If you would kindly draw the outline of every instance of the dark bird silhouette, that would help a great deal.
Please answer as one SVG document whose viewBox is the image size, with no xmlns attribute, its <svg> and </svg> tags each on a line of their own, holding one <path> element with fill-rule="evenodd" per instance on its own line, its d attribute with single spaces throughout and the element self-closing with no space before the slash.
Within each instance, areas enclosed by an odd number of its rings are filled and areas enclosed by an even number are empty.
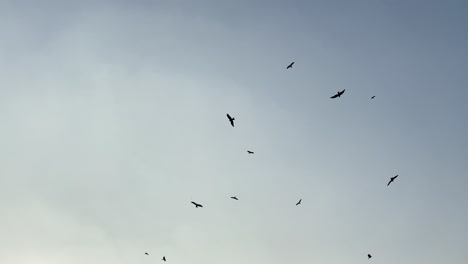
<svg viewBox="0 0 468 264">
<path fill-rule="evenodd" d="M 300 204 L 301 204 L 302 199 L 300 199 L 296 204 L 296 206 Z"/>
<path fill-rule="evenodd" d="M 287 66 L 287 69 L 293 68 L 292 67 L 294 63 L 293 61 L 291 64 Z"/>
<path fill-rule="evenodd" d="M 231 199 L 237 200 L 239 199 L 235 196 L 234 196 L 230 198 L 233 198 Z"/>
<path fill-rule="evenodd" d="M 145 254 L 145 255 L 149 255 L 146 251 Z"/>
<path fill-rule="evenodd" d="M 342 96 L 345 91 L 345 89 L 342 91 L 336 92 L 338 93 L 333 96 L 329 98 L 335 99 L 333 98 L 341 97 L 341 94 Z"/>
<path fill-rule="evenodd" d="M 164 255 L 162 259 L 164 261 L 166 261 L 166 259 Z"/>
<path fill-rule="evenodd" d="M 231 117 L 228 113 L 227 116 L 232 126 L 233 128 L 234 126 L 234 122 L 235 118 Z"/>
<path fill-rule="evenodd" d="M 195 205 L 196 208 L 200 207 L 204 207 L 202 205 L 192 201 L 191 203 Z"/>
<path fill-rule="evenodd" d="M 395 176 L 390 178 L 390 180 L 387 185 L 388 186 L 399 176 L 397 175 Z"/>
<path fill-rule="evenodd" d="M 376 96 L 372 96 L 371 99 L 374 99 L 375 97 Z"/>
<path fill-rule="evenodd" d="M 369 260 L 371 258 L 373 257 L 369 254 L 367 255 Z"/>
<path fill-rule="evenodd" d="M 254 154 L 254 152 L 249 150 L 248 151 L 247 150 L 248 154 Z"/>
</svg>

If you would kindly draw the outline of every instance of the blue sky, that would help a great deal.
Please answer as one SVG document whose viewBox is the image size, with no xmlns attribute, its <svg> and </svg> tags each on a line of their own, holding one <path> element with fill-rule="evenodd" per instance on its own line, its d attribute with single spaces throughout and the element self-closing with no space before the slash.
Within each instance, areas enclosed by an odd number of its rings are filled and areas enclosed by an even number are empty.
<svg viewBox="0 0 468 264">
<path fill-rule="evenodd" d="M 466 192 L 468 145 L 467 71 L 468 65 L 467 1 L 117 1 L 0 1 L 0 70 L 0 119 L 3 125 L 0 131 L 0 263 L 155 263 L 165 255 L 170 263 L 331 263 L 461 263 L 467 259 L 468 197 Z M 230 127 L 226 113 L 236 117 L 236 128 Z M 333 100 L 328 97 L 345 88 L 345 95 Z M 400 177 L 387 188 L 388 179 L 398 173 Z M 204 208 L 192 208 L 191 200 L 204 204 Z M 247 155 L 246 149 L 254 150 L 256 155 Z M 292 70 L 284 69 L 295 60 Z M 236 194 L 240 201 L 228 199 Z M 368 252 L 375 257 L 367 261 Z"/>
</svg>

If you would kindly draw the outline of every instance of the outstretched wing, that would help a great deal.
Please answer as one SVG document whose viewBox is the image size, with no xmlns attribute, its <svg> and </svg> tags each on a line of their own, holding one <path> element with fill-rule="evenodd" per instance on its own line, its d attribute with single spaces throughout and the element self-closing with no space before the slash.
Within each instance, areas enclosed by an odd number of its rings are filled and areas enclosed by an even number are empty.
<svg viewBox="0 0 468 264">
<path fill-rule="evenodd" d="M 338 93 L 333 96 L 329 98 L 332 98 L 333 99 L 338 97 L 340 94 Z"/>
<path fill-rule="evenodd" d="M 391 185 L 389 184 L 394 180 L 392 179 L 391 178 L 387 185 L 387 186 Z"/>
<path fill-rule="evenodd" d="M 231 120 L 232 120 L 232 118 L 228 113 L 227 115 L 228 119 Z"/>
</svg>

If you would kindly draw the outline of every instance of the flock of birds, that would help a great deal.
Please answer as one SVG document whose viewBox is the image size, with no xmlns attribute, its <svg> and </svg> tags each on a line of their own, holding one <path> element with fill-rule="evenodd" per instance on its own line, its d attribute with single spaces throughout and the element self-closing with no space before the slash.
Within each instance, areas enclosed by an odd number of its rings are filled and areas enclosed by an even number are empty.
<svg viewBox="0 0 468 264">
<path fill-rule="evenodd" d="M 345 90 L 345 89 L 341 91 L 339 91 L 334 95 L 329 98 L 333 99 L 338 98 L 342 96 L 344 94 Z M 234 122 L 235 120 L 236 119 L 228 114 L 227 113 L 227 117 L 232 127 L 235 127 Z M 199 207 L 203 208 L 203 205 L 193 201 L 190 202 L 196 207 L 194 208 L 199 208 Z M 398 176 L 398 175 L 395 176 L 390 178 L 389 182 L 387 184 L 388 187 Z M 291 69 L 295 62 L 291 62 L 286 68 L 287 69 Z M 250 150 L 247 150 L 247 152 L 250 156 L 250 154 L 254 154 L 254 152 Z M 296 206 L 300 205 L 302 201 L 302 199 L 300 199 L 296 204 Z M 239 200 L 236 196 L 232 196 L 231 199 L 235 200 Z M 368 259 L 372 258 L 372 256 L 373 255 L 369 254 L 367 255 Z M 164 255 L 162 259 L 162 261 L 166 261 L 166 257 Z M 372 96 L 371 99 L 375 99 L 375 96 Z M 146 251 L 144 255 L 149 255 Z"/>
</svg>

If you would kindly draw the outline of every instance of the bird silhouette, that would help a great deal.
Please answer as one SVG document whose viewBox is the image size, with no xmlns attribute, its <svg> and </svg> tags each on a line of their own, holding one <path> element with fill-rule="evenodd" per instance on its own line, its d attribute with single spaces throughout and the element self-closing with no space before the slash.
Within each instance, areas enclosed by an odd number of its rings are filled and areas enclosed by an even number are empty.
<svg viewBox="0 0 468 264">
<path fill-rule="evenodd" d="M 300 199 L 296 204 L 296 206 L 300 204 L 301 204 L 302 199 Z"/>
<path fill-rule="evenodd" d="M 375 97 L 376 96 L 372 96 L 371 99 L 374 99 Z"/>
<path fill-rule="evenodd" d="M 367 255 L 369 260 L 371 258 L 373 257 L 369 254 Z"/>
<path fill-rule="evenodd" d="M 294 63 L 293 61 L 291 64 L 287 66 L 287 69 L 293 68 L 292 67 Z"/>
<path fill-rule="evenodd" d="M 196 208 L 200 207 L 204 207 L 202 205 L 192 201 L 191 203 L 195 205 Z"/>
<path fill-rule="evenodd" d="M 233 198 L 231 199 L 237 200 L 239 199 L 235 196 L 234 196 L 230 198 Z"/>
<path fill-rule="evenodd" d="M 162 259 L 164 261 L 166 261 L 166 257 L 164 255 Z"/>
<path fill-rule="evenodd" d="M 336 92 L 338 93 L 336 94 L 329 98 L 335 99 L 333 98 L 341 97 L 341 95 L 345 92 L 345 88 L 343 91 Z"/>
<path fill-rule="evenodd" d="M 387 185 L 388 186 L 399 176 L 397 175 L 395 176 L 390 178 L 390 180 Z"/>
<path fill-rule="evenodd" d="M 234 122 L 235 118 L 231 117 L 228 113 L 227 116 L 232 126 L 233 128 L 234 126 Z"/>
<path fill-rule="evenodd" d="M 249 150 L 246 152 L 249 154 L 254 154 L 254 152 Z"/>
<path fill-rule="evenodd" d="M 145 255 L 149 255 L 146 251 L 145 254 Z"/>
</svg>

